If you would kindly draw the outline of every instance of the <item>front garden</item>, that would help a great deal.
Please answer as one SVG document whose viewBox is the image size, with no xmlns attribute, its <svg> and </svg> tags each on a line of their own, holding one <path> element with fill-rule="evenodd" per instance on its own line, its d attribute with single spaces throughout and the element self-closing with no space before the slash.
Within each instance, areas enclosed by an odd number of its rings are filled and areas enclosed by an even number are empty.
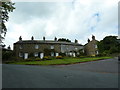
<svg viewBox="0 0 120 90">
<path fill-rule="evenodd" d="M 25 60 L 10 61 L 4 62 L 7 64 L 14 64 L 29 65 L 62 65 L 73 64 L 78 63 L 87 62 L 101 60 L 107 59 L 106 60 L 111 58 L 113 57 L 65 57 L 59 56 L 57 57 L 44 57 L 43 59 L 37 58 L 29 58 Z"/>
</svg>

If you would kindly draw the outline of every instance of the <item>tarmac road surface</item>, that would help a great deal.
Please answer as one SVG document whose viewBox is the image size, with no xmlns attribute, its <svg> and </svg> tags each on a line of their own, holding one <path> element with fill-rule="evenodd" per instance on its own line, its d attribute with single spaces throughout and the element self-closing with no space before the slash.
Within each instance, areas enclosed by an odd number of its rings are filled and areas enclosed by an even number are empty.
<svg viewBox="0 0 120 90">
<path fill-rule="evenodd" d="M 119 65 L 117 58 L 113 58 L 115 59 L 110 59 L 98 61 L 89 62 L 76 64 L 69 65 L 65 65 L 43 66 L 23 65 L 17 65 L 3 64 L 2 67 L 2 88 L 118 88 L 118 63 Z"/>
</svg>

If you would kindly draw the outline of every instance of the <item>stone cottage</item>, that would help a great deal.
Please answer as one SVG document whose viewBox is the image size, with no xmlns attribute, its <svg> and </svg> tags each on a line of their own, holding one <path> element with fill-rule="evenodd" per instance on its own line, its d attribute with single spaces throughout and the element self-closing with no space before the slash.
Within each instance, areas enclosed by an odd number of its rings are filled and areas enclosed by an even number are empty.
<svg viewBox="0 0 120 90">
<path fill-rule="evenodd" d="M 98 51 L 97 41 L 98 42 L 95 38 L 96 37 L 92 35 L 92 39 L 91 42 L 89 38 L 88 41 L 88 43 L 84 45 L 84 50 L 87 56 L 95 56 L 99 54 Z"/>
<path fill-rule="evenodd" d="M 32 36 L 31 40 L 22 40 L 22 38 L 20 35 L 19 42 L 18 40 L 15 44 L 14 42 L 14 50 L 16 57 L 20 57 L 26 59 L 30 57 L 31 56 L 38 57 L 42 59 L 45 56 L 59 56 L 61 54 L 66 54 L 64 55 L 69 56 L 67 55 L 75 57 L 76 55 L 75 50 L 76 52 L 79 51 L 81 49 L 83 49 L 83 45 L 80 44 L 76 42 L 70 42 L 58 41 L 56 37 L 54 40 L 45 40 L 45 37 L 43 37 L 43 40 L 34 40 L 34 37 Z M 79 54 L 78 52 L 77 54 Z"/>
</svg>

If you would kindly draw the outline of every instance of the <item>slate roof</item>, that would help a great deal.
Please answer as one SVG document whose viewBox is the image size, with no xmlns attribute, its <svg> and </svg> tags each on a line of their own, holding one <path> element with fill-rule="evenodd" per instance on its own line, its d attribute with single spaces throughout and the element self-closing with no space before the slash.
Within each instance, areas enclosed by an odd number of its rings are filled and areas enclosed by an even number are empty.
<svg viewBox="0 0 120 90">
<path fill-rule="evenodd" d="M 80 43 L 68 42 L 58 41 L 48 40 L 42 41 L 44 40 L 21 40 L 23 41 L 19 41 L 13 44 L 58 44 L 67 45 L 71 45 L 82 46 L 84 45 L 78 44 Z"/>
</svg>

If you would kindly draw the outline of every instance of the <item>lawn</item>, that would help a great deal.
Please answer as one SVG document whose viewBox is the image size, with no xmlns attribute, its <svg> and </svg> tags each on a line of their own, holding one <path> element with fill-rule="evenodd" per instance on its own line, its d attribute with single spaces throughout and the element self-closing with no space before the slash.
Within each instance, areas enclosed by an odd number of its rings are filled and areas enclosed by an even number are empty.
<svg viewBox="0 0 120 90">
<path fill-rule="evenodd" d="M 100 60 L 113 58 L 111 57 L 92 57 L 80 58 L 76 58 L 68 57 L 70 58 L 58 59 L 49 60 L 41 61 L 43 60 L 39 61 L 14 61 L 7 63 L 10 64 L 15 64 L 28 65 L 55 65 L 68 64 L 73 64 L 82 62 L 86 62 Z"/>
</svg>

